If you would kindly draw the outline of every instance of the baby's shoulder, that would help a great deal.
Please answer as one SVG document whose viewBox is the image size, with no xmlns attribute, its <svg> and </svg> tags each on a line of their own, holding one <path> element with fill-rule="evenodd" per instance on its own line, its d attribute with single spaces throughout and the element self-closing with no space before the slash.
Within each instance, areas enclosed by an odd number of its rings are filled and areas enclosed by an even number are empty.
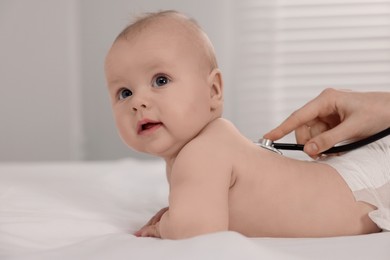
<svg viewBox="0 0 390 260">
<path fill-rule="evenodd" d="M 172 167 L 172 172 L 179 172 L 182 177 L 189 175 L 191 176 L 195 171 L 197 176 L 210 176 L 211 171 L 213 175 L 230 176 L 234 156 L 225 143 L 221 138 L 221 133 L 223 136 L 229 127 L 230 122 L 226 120 L 217 120 L 218 122 L 214 121 L 210 124 L 205 129 L 182 148 L 176 158 Z"/>
<path fill-rule="evenodd" d="M 201 132 L 198 137 L 205 138 L 211 138 L 217 140 L 223 138 L 229 138 L 233 135 L 241 135 L 238 130 L 234 125 L 233 123 L 226 119 L 222 118 L 218 118 L 209 123 Z"/>
<path fill-rule="evenodd" d="M 231 122 L 225 119 L 220 118 L 215 120 L 210 123 L 194 138 L 183 147 L 179 154 L 186 157 L 191 157 L 195 156 L 200 157 L 205 157 L 218 154 L 226 158 L 233 157 L 238 144 L 243 142 L 243 137 L 240 133 Z"/>
<path fill-rule="evenodd" d="M 222 135 L 226 134 L 226 123 L 221 121 L 222 122 L 216 122 L 215 120 L 210 123 L 196 136 L 192 139 L 185 145 L 180 153 L 185 152 L 189 150 L 192 151 L 196 151 L 200 150 L 201 151 L 207 149 L 219 149 L 218 143 L 220 143 L 221 142 L 217 139 L 220 139 L 220 135 Z"/>
</svg>

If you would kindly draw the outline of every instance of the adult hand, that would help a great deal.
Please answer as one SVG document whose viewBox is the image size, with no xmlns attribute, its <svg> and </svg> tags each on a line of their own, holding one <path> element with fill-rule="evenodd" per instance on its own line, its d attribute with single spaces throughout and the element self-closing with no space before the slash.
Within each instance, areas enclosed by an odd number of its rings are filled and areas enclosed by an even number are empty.
<svg viewBox="0 0 390 260">
<path fill-rule="evenodd" d="M 309 156 L 316 156 L 322 152 L 332 147 L 339 142 L 344 141 L 364 138 L 384 130 L 390 126 L 390 92 L 360 92 L 346 91 L 331 89 L 326 89 L 321 94 L 293 113 L 280 125 L 268 133 L 264 135 L 264 138 L 276 140 L 295 130 L 296 142 L 305 145 L 304 150 Z"/>
<path fill-rule="evenodd" d="M 135 236 L 140 237 L 154 237 L 161 238 L 161 236 L 159 230 L 159 222 L 164 213 L 170 208 L 166 207 L 164 208 L 163 208 L 154 215 L 142 228 L 134 233 Z"/>
</svg>

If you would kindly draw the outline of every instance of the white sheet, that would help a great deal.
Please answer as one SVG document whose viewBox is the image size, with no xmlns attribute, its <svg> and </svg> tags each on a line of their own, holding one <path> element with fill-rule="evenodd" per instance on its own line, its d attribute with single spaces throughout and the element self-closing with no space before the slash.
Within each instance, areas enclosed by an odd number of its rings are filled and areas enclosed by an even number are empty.
<svg viewBox="0 0 390 260">
<path fill-rule="evenodd" d="M 201 236 L 185 240 L 175 241 L 135 237 L 131 234 L 145 223 L 156 211 L 167 205 L 167 186 L 165 178 L 163 161 L 151 161 L 123 160 L 110 162 L 0 164 L 0 259 L 20 260 L 35 259 L 160 259 L 376 259 L 390 259 L 390 232 L 361 236 L 315 239 L 295 239 L 247 238 L 235 232 L 223 232 Z"/>
</svg>

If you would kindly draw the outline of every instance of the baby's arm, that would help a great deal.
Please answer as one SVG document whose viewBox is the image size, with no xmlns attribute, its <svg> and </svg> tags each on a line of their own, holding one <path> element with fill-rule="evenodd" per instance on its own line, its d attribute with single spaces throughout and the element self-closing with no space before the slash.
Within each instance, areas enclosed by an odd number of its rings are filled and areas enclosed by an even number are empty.
<svg viewBox="0 0 390 260">
<path fill-rule="evenodd" d="M 227 157 L 227 152 L 213 143 L 216 142 L 209 138 L 199 137 L 188 144 L 182 150 L 176 159 L 171 172 L 170 181 L 169 209 L 162 217 L 160 221 L 156 226 L 157 231 L 162 238 L 176 239 L 189 237 L 207 233 L 228 230 L 228 195 L 231 182 L 232 167 L 231 163 Z"/>
</svg>

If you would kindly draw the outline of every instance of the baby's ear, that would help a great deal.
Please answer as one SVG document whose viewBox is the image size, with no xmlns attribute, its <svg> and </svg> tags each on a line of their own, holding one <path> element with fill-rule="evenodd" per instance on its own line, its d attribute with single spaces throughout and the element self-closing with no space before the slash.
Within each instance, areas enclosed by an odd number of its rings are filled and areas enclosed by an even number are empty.
<svg viewBox="0 0 390 260">
<path fill-rule="evenodd" d="M 216 68 L 210 73 L 209 78 L 210 93 L 211 109 L 214 110 L 222 106 L 223 102 L 223 83 L 221 71 Z"/>
</svg>

